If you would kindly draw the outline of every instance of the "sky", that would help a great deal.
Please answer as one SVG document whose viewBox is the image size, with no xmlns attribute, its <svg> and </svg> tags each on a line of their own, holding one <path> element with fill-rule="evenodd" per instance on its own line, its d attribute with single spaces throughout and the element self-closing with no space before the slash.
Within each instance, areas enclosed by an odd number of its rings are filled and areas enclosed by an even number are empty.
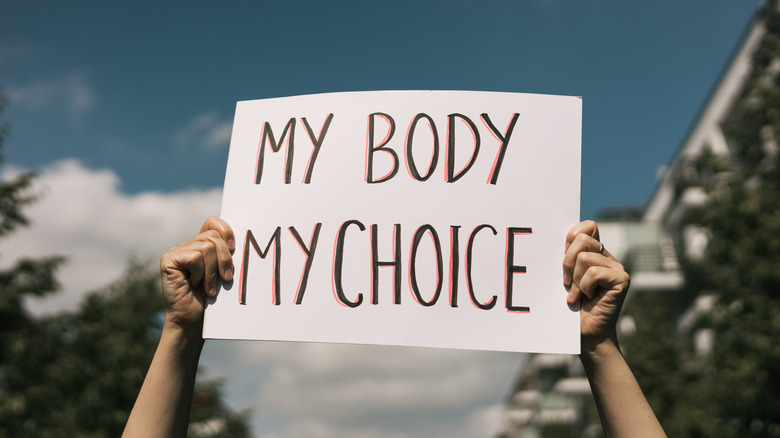
<svg viewBox="0 0 780 438">
<path fill-rule="evenodd" d="M 53 299 L 29 304 L 35 314 L 74 308 L 83 294 L 118 278 L 129 257 L 155 257 L 195 233 L 206 216 L 218 214 L 235 101 L 325 92 L 405 89 L 470 90 L 573 95 L 583 97 L 582 189 L 581 218 L 592 218 L 608 208 L 641 207 L 653 193 L 659 168 L 670 161 L 761 2 L 756 0 L 662 1 L 655 2 L 532 0 L 525 1 L 247 2 L 15 2 L 0 0 L 0 86 L 10 101 L 1 119 L 13 126 L 5 145 L 2 175 L 8 177 L 21 170 L 37 170 L 41 201 L 29 209 L 34 226 L 1 242 L 0 264 L 8 265 L 15 256 L 65 254 L 70 260 L 60 273 L 64 291 Z M 523 355 L 406 348 L 220 341 L 207 343 L 202 363 L 206 375 L 226 377 L 227 399 L 235 409 L 250 409 L 257 437 L 338 437 L 489 436 Z"/>
</svg>

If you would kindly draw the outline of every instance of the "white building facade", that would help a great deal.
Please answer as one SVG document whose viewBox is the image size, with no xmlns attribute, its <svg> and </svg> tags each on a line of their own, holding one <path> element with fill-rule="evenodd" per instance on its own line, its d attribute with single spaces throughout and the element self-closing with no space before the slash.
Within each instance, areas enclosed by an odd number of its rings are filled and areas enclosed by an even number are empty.
<svg viewBox="0 0 780 438">
<path fill-rule="evenodd" d="M 645 293 L 665 294 L 671 302 L 684 286 L 684 279 L 677 257 L 700 258 L 707 244 L 707 231 L 684 223 L 685 211 L 706 201 L 706 192 L 694 183 L 697 170 L 693 164 L 704 153 L 729 158 L 729 143 L 722 126 L 734 109 L 738 99 L 743 96 L 752 65 L 753 53 L 766 32 L 763 22 L 757 19 L 748 28 L 689 130 L 674 159 L 662 173 L 655 191 L 638 217 L 600 222 L 601 239 L 631 274 L 631 291 L 627 299 Z M 592 422 L 594 406 L 588 382 L 577 356 L 534 354 L 520 369 L 506 402 L 505 414 L 496 437 L 504 438 L 573 437 L 602 437 L 600 424 Z M 694 355 L 706 355 L 714 341 L 712 331 L 702 324 L 702 316 L 713 306 L 716 296 L 703 290 L 694 300 L 675 310 L 675 335 L 688 340 Z M 629 334 L 636 329 L 631 317 L 621 317 L 618 328 L 621 334 Z M 780 68 L 780 60 L 775 60 Z"/>
</svg>

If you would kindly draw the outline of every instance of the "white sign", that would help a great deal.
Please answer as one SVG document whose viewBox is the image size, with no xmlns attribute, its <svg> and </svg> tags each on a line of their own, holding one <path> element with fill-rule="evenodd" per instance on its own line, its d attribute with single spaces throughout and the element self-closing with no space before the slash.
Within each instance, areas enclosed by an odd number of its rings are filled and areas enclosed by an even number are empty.
<svg viewBox="0 0 780 438">
<path fill-rule="evenodd" d="M 221 215 L 236 231 L 235 281 L 222 285 L 217 298 L 206 307 L 204 338 L 360 343 L 509 351 L 579 353 L 579 312 L 566 304 L 561 268 L 566 231 L 579 220 L 581 124 L 581 99 L 577 97 L 487 92 L 441 91 L 380 91 L 324 94 L 238 102 L 228 158 Z"/>
</svg>

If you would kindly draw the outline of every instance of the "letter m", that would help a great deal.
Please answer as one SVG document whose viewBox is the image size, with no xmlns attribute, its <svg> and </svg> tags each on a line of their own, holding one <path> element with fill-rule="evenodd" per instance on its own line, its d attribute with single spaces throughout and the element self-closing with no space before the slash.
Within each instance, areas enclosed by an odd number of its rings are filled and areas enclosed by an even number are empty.
<svg viewBox="0 0 780 438">
<path fill-rule="evenodd" d="M 290 118 L 284 129 L 278 142 L 275 139 L 270 123 L 265 121 L 260 140 L 258 145 L 257 162 L 255 174 L 255 184 L 260 184 L 262 177 L 264 163 L 266 139 L 270 144 L 271 149 L 274 153 L 279 152 L 287 137 L 287 147 L 285 151 L 286 160 L 285 171 L 285 184 L 289 184 L 291 180 L 292 167 L 294 151 L 294 142 L 295 118 Z"/>
<path fill-rule="evenodd" d="M 272 281 L 273 287 L 273 303 L 280 306 L 280 271 L 281 255 L 280 234 L 281 227 L 277 227 L 264 250 L 260 248 L 251 230 L 247 230 L 243 254 L 242 266 L 241 264 L 239 303 L 246 304 L 247 285 L 249 269 L 249 263 L 250 249 L 254 249 L 255 253 L 264 260 L 269 254 L 271 245 L 274 244 L 273 263 L 273 277 Z"/>
</svg>

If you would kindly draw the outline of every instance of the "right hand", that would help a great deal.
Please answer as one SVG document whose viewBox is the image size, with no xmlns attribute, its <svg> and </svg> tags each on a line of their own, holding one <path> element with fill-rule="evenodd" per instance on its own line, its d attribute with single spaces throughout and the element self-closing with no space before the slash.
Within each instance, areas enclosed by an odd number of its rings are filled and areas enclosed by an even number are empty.
<svg viewBox="0 0 780 438">
<path fill-rule="evenodd" d="M 187 330 L 201 331 L 206 298 L 215 296 L 218 280 L 231 281 L 233 277 L 232 253 L 235 249 L 235 240 L 233 230 L 223 219 L 211 217 L 205 221 L 198 235 L 176 247 L 172 248 L 162 256 L 160 265 L 162 289 L 164 297 L 166 310 L 165 325 Z"/>
<path fill-rule="evenodd" d="M 599 239 L 598 227 L 594 221 L 584 221 L 571 228 L 566 237 L 566 250 L 563 264 L 564 276 L 564 285 L 569 292 L 567 302 L 573 305 L 581 300 L 581 335 L 584 340 L 600 340 L 608 338 L 616 340 L 616 323 L 629 286 L 629 277 L 623 267 L 609 251 L 605 250 Z"/>
</svg>

